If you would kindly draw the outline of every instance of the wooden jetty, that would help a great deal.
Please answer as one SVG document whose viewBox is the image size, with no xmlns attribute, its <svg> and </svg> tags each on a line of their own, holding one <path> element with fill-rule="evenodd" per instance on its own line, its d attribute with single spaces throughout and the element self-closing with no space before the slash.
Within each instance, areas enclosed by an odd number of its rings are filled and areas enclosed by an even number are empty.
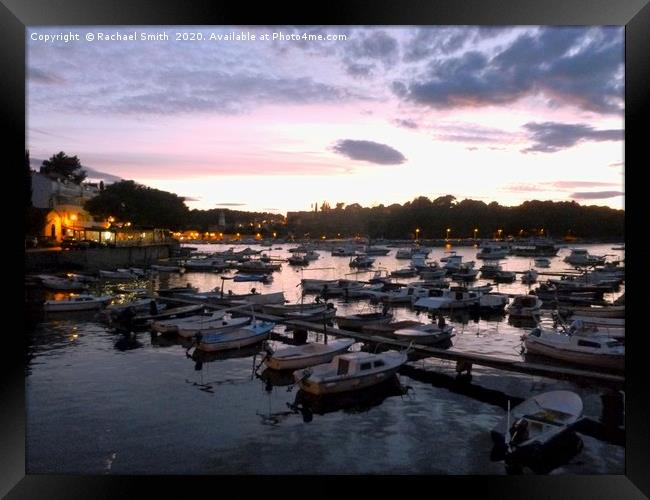
<svg viewBox="0 0 650 500">
<path fill-rule="evenodd" d="M 456 371 L 459 375 L 465 373 L 470 375 L 473 364 L 501 370 L 557 379 L 583 382 L 587 381 L 617 388 L 623 388 L 625 381 L 624 375 L 599 372 L 577 368 L 526 362 L 474 353 L 459 352 L 406 342 L 372 333 L 362 333 L 329 326 L 325 323 L 316 323 L 254 312 L 251 305 L 239 305 L 231 308 L 210 304 L 202 304 L 208 309 L 237 311 L 238 315 L 255 316 L 256 318 L 292 326 L 295 330 L 299 329 L 315 331 L 319 333 L 349 337 L 362 342 L 386 345 L 400 349 L 404 349 L 410 346 L 415 352 L 426 357 L 433 357 L 456 362 Z M 157 300 L 196 304 L 200 302 L 184 299 L 162 297 Z"/>
</svg>

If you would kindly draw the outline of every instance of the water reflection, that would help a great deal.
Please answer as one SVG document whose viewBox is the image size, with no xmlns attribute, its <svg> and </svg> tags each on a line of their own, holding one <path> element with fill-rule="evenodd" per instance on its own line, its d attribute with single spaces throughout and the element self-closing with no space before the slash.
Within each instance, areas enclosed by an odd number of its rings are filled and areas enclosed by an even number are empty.
<svg viewBox="0 0 650 500">
<path fill-rule="evenodd" d="M 257 360 L 264 356 L 263 350 L 264 344 L 264 340 L 254 345 L 239 348 L 213 352 L 207 352 L 191 347 L 186 352 L 187 357 L 195 362 L 195 370 L 200 371 L 203 367 L 203 363 L 212 363 L 216 361 L 231 359 L 253 357 L 253 370 L 255 369 Z"/>
<path fill-rule="evenodd" d="M 133 332 L 126 332 L 118 334 L 117 339 L 114 344 L 114 348 L 119 351 L 127 351 L 135 349 L 141 348 L 145 345 L 137 339 L 137 334 Z"/>
<path fill-rule="evenodd" d="M 270 368 L 267 368 L 257 375 L 265 384 L 265 390 L 270 393 L 274 387 L 282 387 L 294 385 L 293 370 L 274 370 Z"/>
<path fill-rule="evenodd" d="M 301 414 L 304 422 L 312 422 L 314 414 L 321 415 L 334 412 L 342 411 L 346 413 L 358 413 L 367 412 L 372 408 L 378 406 L 389 397 L 406 395 L 411 388 L 400 383 L 398 376 L 394 376 L 379 384 L 358 391 L 354 391 L 338 394 L 331 394 L 316 396 L 301 390 L 297 391 L 294 403 L 286 403 L 291 409 Z"/>
</svg>

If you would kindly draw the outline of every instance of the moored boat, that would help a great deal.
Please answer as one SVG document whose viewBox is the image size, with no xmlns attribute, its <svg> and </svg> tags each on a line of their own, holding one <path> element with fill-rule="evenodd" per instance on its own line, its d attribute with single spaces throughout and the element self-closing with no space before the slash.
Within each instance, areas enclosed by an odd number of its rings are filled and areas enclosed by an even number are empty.
<svg viewBox="0 0 650 500">
<path fill-rule="evenodd" d="M 532 397 L 513 408 L 508 413 L 491 431 L 492 437 L 495 442 L 505 445 L 508 458 L 520 459 L 533 457 L 568 431 L 581 418 L 583 410 L 583 402 L 577 394 L 569 391 L 550 391 Z"/>
<path fill-rule="evenodd" d="M 256 321 L 251 325 L 224 332 L 212 333 L 205 334 L 199 333 L 197 336 L 197 349 L 208 352 L 218 351 L 232 349 L 237 349 L 246 346 L 255 344 L 267 338 L 276 323 L 263 321 Z"/>
<path fill-rule="evenodd" d="M 326 344 L 318 343 L 309 343 L 304 345 L 287 347 L 276 351 L 269 349 L 265 358 L 264 362 L 269 368 L 277 370 L 298 369 L 330 362 L 334 356 L 346 351 L 355 343 L 355 339 L 340 338 L 342 339 L 332 340 Z"/>
<path fill-rule="evenodd" d="M 99 309 L 105 306 L 113 298 L 110 296 L 98 296 L 87 294 L 82 294 L 78 295 L 72 295 L 66 299 L 58 300 L 46 300 L 43 307 L 46 312 L 57 312 L 80 311 Z"/>
<path fill-rule="evenodd" d="M 399 340 L 411 341 L 417 344 L 429 345 L 441 343 L 453 337 L 453 326 L 449 325 L 440 326 L 436 324 L 422 324 L 406 328 L 398 329 L 392 332 L 392 336 Z"/>
<path fill-rule="evenodd" d="M 543 303 L 537 296 L 528 294 L 528 295 L 516 295 L 513 300 L 506 308 L 506 312 L 515 317 L 532 317 L 538 314 L 541 310 Z"/>
<path fill-rule="evenodd" d="M 358 390 L 378 384 L 395 374 L 400 367 L 408 361 L 406 352 L 389 351 L 375 354 L 364 352 L 345 353 L 334 357 L 330 363 L 319 365 L 294 372 L 294 378 L 302 390 L 310 394 L 319 395 L 344 392 Z"/>
<path fill-rule="evenodd" d="M 592 368 L 603 368 L 621 371 L 624 369 L 625 353 L 625 347 L 618 340 L 604 336 L 591 336 L 587 338 L 581 335 L 573 335 L 552 330 L 543 329 L 537 326 L 524 336 L 524 344 L 527 353 L 536 354 L 566 362 L 588 366 Z"/>
</svg>

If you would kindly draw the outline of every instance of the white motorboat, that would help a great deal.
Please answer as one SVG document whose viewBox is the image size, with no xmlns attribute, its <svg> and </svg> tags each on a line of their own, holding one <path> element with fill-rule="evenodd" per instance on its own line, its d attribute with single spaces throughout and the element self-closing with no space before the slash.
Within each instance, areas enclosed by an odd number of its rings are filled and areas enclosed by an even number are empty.
<svg viewBox="0 0 650 500">
<path fill-rule="evenodd" d="M 558 439 L 582 418 L 583 408 L 583 402 L 577 394 L 569 391 L 550 391 L 532 397 L 511 409 L 506 416 L 493 429 L 491 433 L 494 440 L 505 445 L 507 456 L 518 458 L 530 457 L 539 453 L 542 449 Z"/>
<path fill-rule="evenodd" d="M 87 294 L 81 294 L 79 295 L 72 295 L 66 299 L 45 301 L 44 306 L 44 310 L 48 312 L 57 312 L 80 311 L 99 309 L 105 306 L 113 298 L 110 296 L 98 296 Z"/>
<path fill-rule="evenodd" d="M 212 320 L 204 321 L 197 319 L 191 322 L 183 323 L 178 324 L 176 332 L 180 337 L 187 338 L 193 337 L 200 333 L 203 334 L 214 334 L 232 330 L 238 328 L 243 327 L 251 323 L 251 317 L 238 317 L 236 318 L 216 318 Z"/>
<path fill-rule="evenodd" d="M 318 343 L 310 343 L 298 346 L 293 346 L 274 351 L 270 349 L 267 351 L 268 355 L 264 359 L 264 363 L 270 368 L 277 370 L 286 370 L 290 369 L 295 370 L 321 364 L 328 363 L 333 359 L 333 357 L 346 351 L 356 342 L 354 339 L 344 338 L 330 341 L 326 344 Z"/>
<path fill-rule="evenodd" d="M 336 355 L 331 362 L 294 372 L 294 379 L 299 385 L 302 390 L 310 394 L 319 395 L 352 391 L 372 386 L 381 383 L 396 373 L 399 368 L 408 361 L 406 352 L 389 351 L 376 354 L 364 352 L 355 352 Z"/>
<path fill-rule="evenodd" d="M 440 343 L 453 337 L 453 326 L 449 325 L 443 326 L 442 328 L 436 324 L 423 324 L 410 327 L 395 330 L 392 334 L 394 337 L 400 340 L 411 341 L 417 344 L 430 345 Z"/>
<path fill-rule="evenodd" d="M 194 315 L 177 318 L 164 319 L 160 319 L 152 322 L 151 327 L 152 331 L 165 334 L 170 333 L 177 333 L 179 328 L 183 326 L 196 326 L 220 323 L 224 320 L 225 315 L 225 311 L 216 311 L 209 315 Z"/>
<path fill-rule="evenodd" d="M 476 254 L 476 258 L 480 259 L 489 260 L 497 260 L 506 258 L 508 254 L 509 250 L 500 246 L 492 245 L 486 245 Z"/>
<path fill-rule="evenodd" d="M 440 309 L 460 309 L 470 307 L 478 306 L 481 293 L 458 289 L 443 290 L 437 289 L 430 289 L 427 297 L 413 297 L 413 307 L 417 309 L 437 310 Z"/>
<path fill-rule="evenodd" d="M 237 349 L 246 346 L 255 344 L 267 338 L 275 325 L 273 322 L 257 321 L 248 326 L 222 332 L 205 334 L 199 333 L 197 336 L 197 349 L 208 352 L 220 351 L 230 349 Z"/>
<path fill-rule="evenodd" d="M 586 249 L 575 248 L 571 250 L 571 254 L 563 259 L 564 261 L 575 266 L 589 266 L 602 265 L 605 263 L 606 257 L 604 256 L 597 256 L 589 254 Z"/>
<path fill-rule="evenodd" d="M 513 300 L 506 308 L 506 312 L 515 317 L 532 317 L 540 313 L 543 303 L 541 299 L 534 295 L 516 295 Z"/>
<path fill-rule="evenodd" d="M 527 353 L 540 355 L 559 360 L 587 366 L 594 368 L 603 368 L 624 371 L 625 351 L 625 346 L 615 339 L 604 336 L 591 336 L 587 338 L 582 335 L 573 335 L 552 330 L 543 329 L 537 326 L 524 336 L 524 344 Z"/>
</svg>

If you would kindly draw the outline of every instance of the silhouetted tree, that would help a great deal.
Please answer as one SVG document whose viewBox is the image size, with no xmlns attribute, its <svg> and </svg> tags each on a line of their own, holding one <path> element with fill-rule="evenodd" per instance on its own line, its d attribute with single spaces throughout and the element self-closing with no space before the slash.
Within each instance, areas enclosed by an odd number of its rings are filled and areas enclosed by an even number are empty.
<svg viewBox="0 0 650 500">
<path fill-rule="evenodd" d="M 77 156 L 69 157 L 63 152 L 59 152 L 48 160 L 44 160 L 40 169 L 41 173 L 53 176 L 57 176 L 61 178 L 72 182 L 76 184 L 81 184 L 88 174 L 83 169 Z"/>
</svg>

